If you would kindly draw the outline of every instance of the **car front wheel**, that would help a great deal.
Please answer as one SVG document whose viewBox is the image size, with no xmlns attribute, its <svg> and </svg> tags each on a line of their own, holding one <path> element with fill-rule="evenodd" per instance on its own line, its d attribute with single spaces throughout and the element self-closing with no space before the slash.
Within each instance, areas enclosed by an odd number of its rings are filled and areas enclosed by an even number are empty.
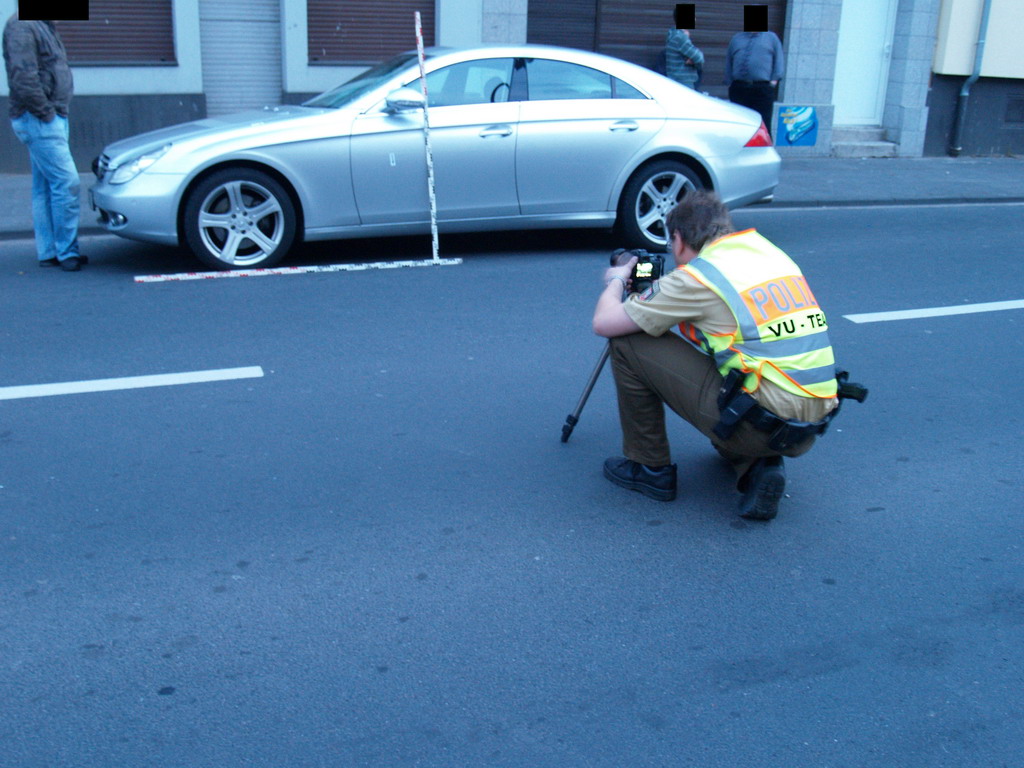
<svg viewBox="0 0 1024 768">
<path fill-rule="evenodd" d="M 667 215 L 690 190 L 704 189 L 704 184 L 694 171 L 682 163 L 671 160 L 660 160 L 640 168 L 630 179 L 625 186 L 619 206 L 618 219 L 622 234 L 630 246 L 658 251 L 668 250 L 669 246 L 665 222 Z"/>
<path fill-rule="evenodd" d="M 211 268 L 218 269 L 269 267 L 279 262 L 289 250 L 295 239 L 297 216 L 289 194 L 274 178 L 264 172 L 249 168 L 235 168 L 218 171 L 202 181 L 190 194 L 184 210 L 184 230 L 187 243 L 198 259 Z"/>
</svg>

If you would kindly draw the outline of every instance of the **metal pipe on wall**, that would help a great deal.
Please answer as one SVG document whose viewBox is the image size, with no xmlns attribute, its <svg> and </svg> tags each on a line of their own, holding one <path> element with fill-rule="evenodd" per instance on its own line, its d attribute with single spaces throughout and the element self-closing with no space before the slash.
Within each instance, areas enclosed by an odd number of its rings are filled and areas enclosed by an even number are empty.
<svg viewBox="0 0 1024 768">
<path fill-rule="evenodd" d="M 976 47 L 974 67 L 972 73 L 963 84 L 957 100 L 957 108 L 950 146 L 948 151 L 951 156 L 958 157 L 962 151 L 962 139 L 968 103 L 971 87 L 976 83 L 980 76 L 992 0 L 984 0 Z"/>
</svg>

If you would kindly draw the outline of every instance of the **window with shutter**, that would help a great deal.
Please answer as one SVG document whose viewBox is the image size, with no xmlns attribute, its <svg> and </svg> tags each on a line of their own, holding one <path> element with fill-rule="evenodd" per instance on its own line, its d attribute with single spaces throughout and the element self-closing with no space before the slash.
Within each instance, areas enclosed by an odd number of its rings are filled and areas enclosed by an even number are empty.
<svg viewBox="0 0 1024 768">
<path fill-rule="evenodd" d="M 88 21 L 56 21 L 55 25 L 66 47 L 70 64 L 74 66 L 176 65 L 172 15 L 172 0 L 140 0 L 136 2 L 125 2 L 121 0 L 90 0 Z"/>
<path fill-rule="evenodd" d="M 307 0 L 308 60 L 311 65 L 324 64 L 374 64 L 399 53 L 416 48 L 414 13 L 420 11 L 425 46 L 434 45 L 435 0 L 388 0 L 384 3 L 372 0 Z"/>
</svg>

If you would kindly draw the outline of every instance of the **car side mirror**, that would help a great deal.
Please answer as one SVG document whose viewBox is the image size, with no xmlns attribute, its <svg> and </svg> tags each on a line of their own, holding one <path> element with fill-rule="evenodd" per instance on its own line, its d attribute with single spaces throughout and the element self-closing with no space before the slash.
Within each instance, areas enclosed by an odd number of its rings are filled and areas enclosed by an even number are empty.
<svg viewBox="0 0 1024 768">
<path fill-rule="evenodd" d="M 421 109 L 425 108 L 425 101 L 422 92 L 410 87 L 404 87 L 393 91 L 388 94 L 385 101 L 386 105 L 386 111 L 392 113 Z"/>
</svg>

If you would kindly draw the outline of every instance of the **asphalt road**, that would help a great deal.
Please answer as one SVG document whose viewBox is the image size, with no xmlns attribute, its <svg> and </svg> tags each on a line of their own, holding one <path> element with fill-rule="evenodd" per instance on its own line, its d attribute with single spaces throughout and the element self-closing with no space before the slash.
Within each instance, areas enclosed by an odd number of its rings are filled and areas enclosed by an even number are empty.
<svg viewBox="0 0 1024 768">
<path fill-rule="evenodd" d="M 86 242 L 94 262 L 77 275 L 34 267 L 31 242 L 0 242 L 0 387 L 259 366 L 262 377 L 0 401 L 0 766 L 608 766 L 1013 767 L 1024 752 L 1024 596 L 1020 388 L 1024 317 L 1019 309 L 855 324 L 848 315 L 1023 299 L 1020 205 L 737 212 L 737 225 L 754 226 L 797 258 L 826 313 L 840 361 L 872 391 L 865 405 L 850 403 L 812 453 L 789 464 L 789 493 L 775 522 L 754 525 L 736 518 L 729 474 L 705 441 L 675 419 L 670 432 L 680 477 L 679 499 L 662 505 L 604 481 L 600 464 L 621 442 L 609 372 L 599 382 L 568 444 L 559 434 L 602 348 L 588 327 L 604 261 L 615 242 L 600 234 L 571 232 L 442 238 L 442 255 L 463 258 L 461 266 L 157 283 L 135 283 L 134 276 L 192 271 L 193 261 L 178 252 L 101 237 Z M 429 242 L 407 239 L 309 246 L 292 264 L 429 256 Z"/>
</svg>

